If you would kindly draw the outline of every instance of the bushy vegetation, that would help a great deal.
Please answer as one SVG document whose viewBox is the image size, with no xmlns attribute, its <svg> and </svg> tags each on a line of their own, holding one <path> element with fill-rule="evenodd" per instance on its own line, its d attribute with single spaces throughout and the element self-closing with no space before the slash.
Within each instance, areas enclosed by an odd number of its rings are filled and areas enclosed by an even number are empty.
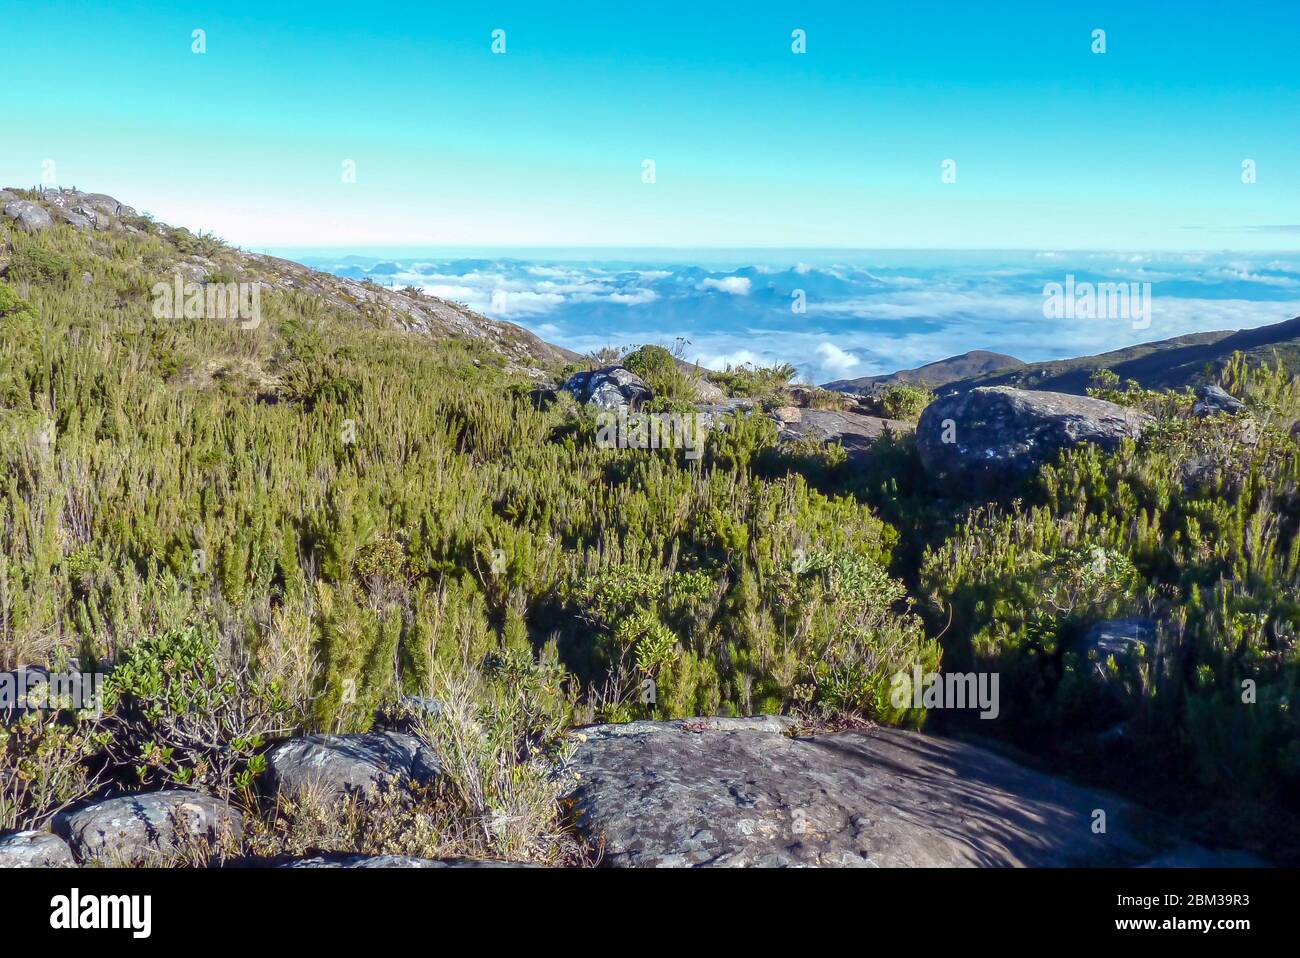
<svg viewBox="0 0 1300 958">
<path fill-rule="evenodd" d="M 708 378 L 730 396 L 753 399 L 781 404 L 788 398 L 790 385 L 798 370 L 788 363 L 771 366 L 760 366 L 746 364 L 738 366 L 729 365 L 721 371 L 710 372 Z"/>
<path fill-rule="evenodd" d="M 239 801 L 249 812 L 249 835 L 228 854 L 284 854 L 323 849 L 577 861 L 560 803 L 567 730 L 592 721 L 784 712 L 816 722 L 860 718 L 919 726 L 924 716 L 889 700 L 896 671 L 979 668 L 1001 673 L 1000 734 L 1094 776 L 1228 819 L 1235 834 L 1286 829 L 1300 793 L 1300 735 L 1294 706 L 1300 674 L 1300 449 L 1292 435 L 1300 394 L 1288 371 L 1231 365 L 1221 379 L 1250 409 L 1244 417 L 1189 417 L 1191 396 L 1098 378 L 1093 393 L 1153 413 L 1155 429 L 1111 454 L 1078 448 L 993 504 L 929 486 L 909 436 L 887 436 L 851 464 L 840 446 L 779 444 L 777 426 L 758 410 L 711 431 L 699 461 L 678 450 L 600 449 L 595 417 L 566 397 L 546 406 L 529 398 L 535 384 L 483 344 L 398 331 L 377 311 L 336 309 L 302 292 L 266 289 L 262 324 L 152 318 L 148 290 L 179 266 L 256 281 L 256 264 L 211 238 L 156 227 L 143 234 L 56 228 L 31 236 L 0 226 L 6 252 L 0 292 L 0 667 L 73 662 L 113 669 L 103 721 L 58 714 L 6 720 L 0 744 L 0 830 L 36 825 L 98 787 L 104 754 L 140 782 L 198 786 Z M 415 695 L 443 703 L 411 724 L 447 769 L 433 790 L 313 805 L 308 798 L 264 808 L 254 795 L 268 743 L 300 731 L 362 731 Z M 1159 630 L 1146 652 L 1101 661 L 1081 643 L 1099 619 L 1147 616 Z M 667 349 L 646 346 L 621 358 L 668 402 L 691 400 L 695 381 Z M 789 403 L 794 368 L 743 367 L 709 375 L 731 395 Z M 885 416 L 914 419 L 932 396 L 905 384 L 881 396 Z"/>
<path fill-rule="evenodd" d="M 681 357 L 686 344 L 679 340 L 675 351 L 656 345 L 644 345 L 622 357 L 621 364 L 646 382 L 654 394 L 654 399 L 660 403 L 677 401 L 689 403 L 697 398 L 697 384 L 700 380 L 700 372 L 690 372 Z"/>
<path fill-rule="evenodd" d="M 551 834 L 554 792 L 529 764 L 555 758 L 564 729 L 596 719 L 787 711 L 839 712 L 903 721 L 880 695 L 891 671 L 938 655 L 887 568 L 896 536 L 868 507 L 847 496 L 825 496 L 797 474 L 764 468 L 777 442 L 772 422 L 755 414 L 711 434 L 702 461 L 675 452 L 598 449 L 593 416 L 567 403 L 536 409 L 524 379 L 486 347 L 458 340 L 426 341 L 297 292 L 266 290 L 258 329 L 218 320 L 154 320 L 148 290 L 190 256 L 217 256 L 204 270 L 248 274 L 219 244 L 173 231 L 80 233 L 58 226 L 33 236 L 4 230 L 12 255 L 0 297 L 0 663 L 6 667 L 72 656 L 85 667 L 110 666 L 111 754 L 146 782 L 192 785 L 239 798 L 255 785 L 266 743 L 297 731 L 362 731 L 404 695 L 459 696 L 462 721 L 425 730 L 433 746 L 456 755 L 438 820 L 467 837 L 461 846 L 501 855 L 531 845 L 523 834 L 483 830 L 486 820 L 533 822 L 524 832 Z M 653 377 L 676 376 L 680 368 L 651 347 L 628 359 Z M 777 385 L 793 371 L 732 374 Z M 562 854 L 551 838 L 540 858 Z"/>
<path fill-rule="evenodd" d="M 924 385 L 915 385 L 907 383 L 891 383 L 883 390 L 878 399 L 883 417 L 907 421 L 915 421 L 923 410 L 934 398 L 934 393 Z"/>
<path fill-rule="evenodd" d="M 1300 390 L 1282 368 L 1249 369 L 1238 361 L 1223 374 L 1230 390 L 1248 400 L 1248 417 L 1189 418 L 1190 396 L 1125 389 L 1126 398 L 1160 417 L 1152 433 L 1108 456 L 1090 447 L 1075 450 L 1044 470 L 1023 500 L 977 508 L 950 540 L 930 551 L 922 566 L 923 584 L 942 620 L 951 620 L 946 665 L 1001 670 L 1006 719 L 1018 738 L 1120 780 L 1138 778 L 1171 802 L 1188 799 L 1201 813 L 1238 818 L 1232 825 L 1250 831 L 1295 829 L 1273 815 L 1300 800 L 1300 727 L 1294 705 L 1300 674 L 1300 535 L 1300 502 L 1296 496 L 1300 451 L 1290 429 L 1300 411 Z M 1100 659 L 1081 644 L 1091 623 L 1115 617 L 1146 617 L 1159 624 L 1158 638 L 1145 649 Z M 1100 382 L 1097 391 L 1116 391 L 1117 382 Z"/>
</svg>

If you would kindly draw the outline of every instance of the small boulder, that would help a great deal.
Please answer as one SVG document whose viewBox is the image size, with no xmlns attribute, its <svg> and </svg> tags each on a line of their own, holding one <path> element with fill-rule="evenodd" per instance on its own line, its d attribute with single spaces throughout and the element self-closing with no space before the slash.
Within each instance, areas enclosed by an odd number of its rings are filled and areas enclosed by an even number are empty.
<svg viewBox="0 0 1300 958">
<path fill-rule="evenodd" d="M 1043 464 L 1053 461 L 1062 450 L 1084 443 L 1093 443 L 1107 450 L 1115 448 L 1126 438 L 1137 438 L 1152 418 L 1143 412 L 1095 398 L 1053 392 L 1024 390 L 1007 387 L 983 387 L 934 400 L 922 413 L 916 429 L 918 451 L 924 467 L 933 477 L 987 490 L 1001 488 L 1033 475 Z"/>
<path fill-rule="evenodd" d="M 576 373 L 565 382 L 562 388 L 573 394 L 580 403 L 589 404 L 605 410 L 615 410 L 622 406 L 629 406 L 634 410 L 654 396 L 649 386 L 638 376 L 622 366 L 610 366 L 595 370 Z"/>
<path fill-rule="evenodd" d="M 772 410 L 770 414 L 773 419 L 779 423 L 784 424 L 790 424 L 799 423 L 802 418 L 802 410 L 796 406 L 781 406 Z"/>
<path fill-rule="evenodd" d="M 320 798 L 328 798 L 350 792 L 373 794 L 381 780 L 395 778 L 398 783 L 429 784 L 440 774 L 439 764 L 432 750 L 413 735 L 387 731 L 344 735 L 312 735 L 283 742 L 268 753 L 267 787 L 271 792 L 296 797 L 306 792 Z"/>
<path fill-rule="evenodd" d="M 77 863 L 68 844 L 58 836 L 45 831 L 24 831 L 0 837 L 0 868 L 38 868 L 75 867 Z"/>
<path fill-rule="evenodd" d="M 158 864 L 171 854 L 183 854 L 190 848 L 216 845 L 227 839 L 239 839 L 243 833 L 243 822 L 239 812 L 221 800 L 206 794 L 184 789 L 174 789 L 129 795 L 94 803 L 56 816 L 53 829 L 68 842 L 77 858 L 83 862 L 100 862 L 111 865 L 141 865 Z"/>
<path fill-rule="evenodd" d="M 738 414 L 742 415 L 752 412 L 758 405 L 755 400 L 746 398 L 732 398 L 714 403 L 705 403 L 697 404 L 695 408 L 702 426 L 709 429 L 715 428 L 721 425 L 726 418 Z"/>
<path fill-rule="evenodd" d="M 95 213 L 78 209 L 69 209 L 60 211 L 60 218 L 75 229 L 82 230 L 90 230 L 95 228 Z"/>
<path fill-rule="evenodd" d="M 17 227 L 29 233 L 35 233 L 53 226 L 53 220 L 49 213 L 40 205 L 31 201 L 19 199 L 14 199 L 5 203 L 3 209 L 3 215 L 8 218 L 14 220 Z"/>
<path fill-rule="evenodd" d="M 1101 660 L 1113 656 L 1118 659 L 1131 652 L 1146 653 L 1155 640 L 1158 633 L 1158 624 L 1153 620 L 1146 618 L 1127 618 L 1101 621 L 1092 626 L 1083 640 L 1082 650 L 1086 654 L 1095 650 Z"/>
<path fill-rule="evenodd" d="M 694 381 L 695 395 L 695 401 L 702 403 L 713 403 L 722 402 L 727 398 L 725 392 L 718 386 L 703 377 L 699 377 Z"/>
<path fill-rule="evenodd" d="M 1236 415 L 1244 409 L 1244 403 L 1239 399 L 1233 396 L 1217 385 L 1207 384 L 1197 388 L 1195 394 L 1197 398 L 1192 410 L 1194 415 L 1203 417 L 1221 413 L 1229 415 Z"/>
</svg>

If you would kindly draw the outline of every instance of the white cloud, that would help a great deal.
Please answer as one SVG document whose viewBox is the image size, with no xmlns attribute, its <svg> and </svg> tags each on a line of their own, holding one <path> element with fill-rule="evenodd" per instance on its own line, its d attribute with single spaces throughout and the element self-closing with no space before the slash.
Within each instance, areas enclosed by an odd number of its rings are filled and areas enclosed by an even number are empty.
<svg viewBox="0 0 1300 958">
<path fill-rule="evenodd" d="M 858 366 L 859 362 L 858 358 L 852 354 L 840 348 L 831 342 L 823 342 L 817 348 L 817 354 L 821 360 L 821 368 L 831 378 L 842 377 Z"/>
<path fill-rule="evenodd" d="M 708 289 L 715 289 L 732 295 L 747 296 L 751 290 L 751 280 L 747 277 L 740 277 L 730 276 L 719 279 L 713 278 L 707 278 L 702 281 L 701 288 Z"/>
</svg>

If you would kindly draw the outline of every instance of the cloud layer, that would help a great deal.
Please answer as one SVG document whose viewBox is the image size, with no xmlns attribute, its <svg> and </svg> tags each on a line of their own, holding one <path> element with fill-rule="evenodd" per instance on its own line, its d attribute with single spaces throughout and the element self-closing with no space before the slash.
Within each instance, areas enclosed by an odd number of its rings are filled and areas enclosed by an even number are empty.
<svg viewBox="0 0 1300 958">
<path fill-rule="evenodd" d="M 491 316 L 525 325 L 547 340 L 584 353 L 604 346 L 685 342 L 686 355 L 709 366 L 794 363 L 805 380 L 818 382 L 894 371 L 975 349 L 990 349 L 1034 361 L 1094 353 L 1197 331 L 1255 327 L 1300 315 L 1300 258 L 1285 254 L 959 253 L 761 253 L 723 263 L 716 253 L 612 257 L 599 251 L 584 255 L 445 259 L 434 256 L 307 256 L 308 264 L 344 275 L 399 286 L 416 286 Z M 1043 317 L 1043 286 L 1066 281 L 1067 275 L 1082 283 L 1151 283 L 1152 323 L 1143 330 L 1122 319 L 1052 321 Z"/>
</svg>

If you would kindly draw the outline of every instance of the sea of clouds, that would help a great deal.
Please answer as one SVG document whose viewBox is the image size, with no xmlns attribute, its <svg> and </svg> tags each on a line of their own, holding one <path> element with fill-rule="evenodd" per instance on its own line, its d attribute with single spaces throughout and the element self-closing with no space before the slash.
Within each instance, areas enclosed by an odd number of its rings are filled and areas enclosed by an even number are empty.
<svg viewBox="0 0 1300 958">
<path fill-rule="evenodd" d="M 296 259 L 336 274 L 400 287 L 415 286 L 495 318 L 520 324 L 550 342 L 584 353 L 606 346 L 682 343 L 686 357 L 714 369 L 728 365 L 793 363 L 805 381 L 818 382 L 891 372 L 979 348 L 1008 353 L 1028 362 L 1090 354 L 1197 331 L 1256 327 L 1300 316 L 1300 256 L 1289 254 L 1189 253 L 988 252 L 700 251 L 516 251 L 477 256 L 401 250 L 379 254 L 296 253 Z M 1151 326 L 1140 330 L 1124 319 L 1050 320 L 1043 316 L 1044 285 L 1064 282 L 1071 275 L 1077 282 L 1151 283 Z"/>
</svg>

